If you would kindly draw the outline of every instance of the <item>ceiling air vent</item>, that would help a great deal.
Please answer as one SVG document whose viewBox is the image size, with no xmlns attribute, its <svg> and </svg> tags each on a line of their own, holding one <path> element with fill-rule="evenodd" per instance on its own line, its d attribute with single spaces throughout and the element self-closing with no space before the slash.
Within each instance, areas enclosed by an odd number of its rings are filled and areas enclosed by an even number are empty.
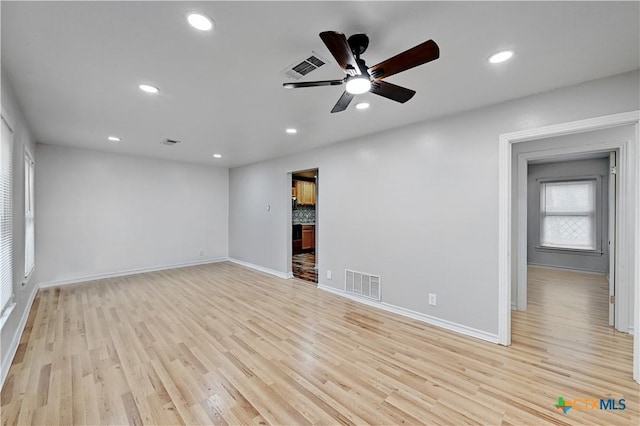
<svg viewBox="0 0 640 426">
<path fill-rule="evenodd" d="M 299 60 L 294 62 L 283 70 L 282 69 L 282 74 L 292 79 L 297 80 L 325 64 L 329 62 L 312 50 L 311 54 Z"/>
<path fill-rule="evenodd" d="M 162 140 L 160 143 L 164 145 L 173 146 L 179 143 L 180 141 L 172 139 L 167 138 L 167 139 Z"/>
</svg>

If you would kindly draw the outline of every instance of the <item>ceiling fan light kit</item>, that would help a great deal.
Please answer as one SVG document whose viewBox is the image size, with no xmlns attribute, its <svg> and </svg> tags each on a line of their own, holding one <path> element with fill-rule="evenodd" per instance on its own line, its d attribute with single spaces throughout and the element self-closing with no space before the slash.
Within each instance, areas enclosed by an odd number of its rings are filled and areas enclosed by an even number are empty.
<svg viewBox="0 0 640 426">
<path fill-rule="evenodd" d="M 355 95 L 369 92 L 400 103 L 405 103 L 415 95 L 415 91 L 383 81 L 387 77 L 429 62 L 439 58 L 439 47 L 433 40 L 429 40 L 369 68 L 360 57 L 366 50 L 369 44 L 369 38 L 364 34 L 354 34 L 347 39 L 344 34 L 333 31 L 320 32 L 320 37 L 338 64 L 347 76 L 341 80 L 331 80 L 304 82 L 291 82 L 282 84 L 286 88 L 296 88 L 330 86 L 346 84 L 346 89 L 341 96 L 331 111 L 332 113 L 344 111 L 348 106 Z"/>
<path fill-rule="evenodd" d="M 353 95 L 362 94 L 368 92 L 371 88 L 371 82 L 369 78 L 362 76 L 358 76 L 354 77 L 347 78 L 346 87 L 346 91 Z"/>
</svg>

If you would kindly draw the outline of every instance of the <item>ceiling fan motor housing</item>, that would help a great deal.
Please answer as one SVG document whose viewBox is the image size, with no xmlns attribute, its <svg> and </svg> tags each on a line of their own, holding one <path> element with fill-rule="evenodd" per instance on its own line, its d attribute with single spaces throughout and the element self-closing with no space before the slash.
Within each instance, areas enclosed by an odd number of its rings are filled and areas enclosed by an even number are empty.
<svg viewBox="0 0 640 426">
<path fill-rule="evenodd" d="M 362 75 L 368 77 L 366 78 L 370 78 L 369 71 L 368 73 L 368 68 L 363 59 L 358 58 L 356 61 L 360 70 L 361 74 Z"/>
<path fill-rule="evenodd" d="M 350 36 L 347 40 L 350 48 L 356 59 L 367 50 L 369 43 L 369 37 L 365 34 L 355 34 Z"/>
</svg>

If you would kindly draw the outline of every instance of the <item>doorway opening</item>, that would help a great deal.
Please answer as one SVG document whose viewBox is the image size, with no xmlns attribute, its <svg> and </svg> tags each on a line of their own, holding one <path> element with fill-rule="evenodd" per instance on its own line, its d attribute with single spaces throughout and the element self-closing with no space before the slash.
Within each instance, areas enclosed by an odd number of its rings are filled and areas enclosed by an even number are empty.
<svg viewBox="0 0 640 426">
<path fill-rule="evenodd" d="M 526 182 L 519 182 L 517 196 L 526 207 L 519 209 L 523 216 L 518 218 L 518 228 L 526 239 L 526 258 L 522 259 L 527 282 L 519 283 L 516 293 L 526 305 L 516 304 L 512 317 L 512 342 L 520 348 L 531 344 L 533 339 L 538 350 L 544 350 L 549 361 L 560 364 L 572 364 L 589 370 L 594 366 L 593 359 L 625 367 L 629 362 L 628 355 L 633 352 L 633 338 L 627 326 L 612 332 L 615 304 L 609 293 L 615 294 L 616 202 L 616 151 L 599 151 L 577 154 L 542 157 L 538 151 L 517 152 L 533 148 L 534 144 L 517 147 L 515 151 L 525 167 Z M 624 128 L 594 134 L 576 136 L 583 139 L 622 136 Z M 559 145 L 568 138 L 555 138 Z M 628 304 L 628 300 L 620 298 L 620 304 Z M 621 374 L 629 374 L 630 365 Z"/>
<path fill-rule="evenodd" d="M 519 198 L 526 201 L 526 211 L 520 212 L 527 217 L 518 225 L 526 228 L 526 280 L 519 284 L 516 293 L 521 296 L 516 308 L 522 311 L 533 303 L 539 308 L 553 308 L 556 302 L 544 296 L 550 294 L 562 301 L 558 306 L 558 315 L 563 317 L 562 309 L 582 314 L 581 319 L 600 326 L 614 326 L 615 296 L 616 209 L 617 205 L 616 182 L 616 151 L 601 151 L 571 155 L 559 155 L 543 158 L 529 159 L 532 153 L 522 153 L 517 156 L 529 160 L 520 165 L 526 167 L 526 183 L 519 182 L 518 191 L 526 190 L 526 194 L 518 194 Z M 599 137 L 612 136 L 612 131 L 606 131 Z"/>
<path fill-rule="evenodd" d="M 292 239 L 291 243 L 292 251 L 292 273 L 294 277 L 317 285 L 318 280 L 317 267 L 317 239 L 318 179 L 318 169 L 312 169 L 292 173 L 291 190 L 292 212 Z"/>
<path fill-rule="evenodd" d="M 618 158 L 617 182 L 618 206 L 615 227 L 616 244 L 615 259 L 611 268 L 615 275 L 616 299 L 615 328 L 628 334 L 618 333 L 633 341 L 633 378 L 640 383 L 640 340 L 636 330 L 640 330 L 640 279 L 640 264 L 636 261 L 640 236 L 640 217 L 637 213 L 637 204 L 640 199 L 640 186 L 637 180 L 637 173 L 640 169 L 640 152 L 638 148 L 640 111 L 623 113 L 509 133 L 500 135 L 499 202 L 499 306 L 498 343 L 510 346 L 512 337 L 512 309 L 526 309 L 527 293 L 522 291 L 522 286 L 526 287 L 528 271 L 527 258 L 527 226 L 526 202 L 527 170 L 526 163 L 533 159 L 553 156 L 616 151 Z M 623 130 L 627 133 L 613 137 L 587 140 L 589 136 L 605 130 Z M 579 138 L 568 144 L 558 144 L 555 139 L 562 136 Z M 518 148 L 529 145 L 528 156 L 519 155 Z M 630 364 L 624 368 L 628 372 L 631 368 Z M 520 314 L 515 310 L 514 319 Z"/>
</svg>

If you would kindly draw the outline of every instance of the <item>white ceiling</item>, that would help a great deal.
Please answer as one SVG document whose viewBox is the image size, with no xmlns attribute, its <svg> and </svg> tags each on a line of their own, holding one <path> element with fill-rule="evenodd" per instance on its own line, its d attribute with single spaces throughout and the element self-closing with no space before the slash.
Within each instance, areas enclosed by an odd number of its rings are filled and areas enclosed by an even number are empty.
<svg viewBox="0 0 640 426">
<path fill-rule="evenodd" d="M 2 63 L 38 142 L 224 166 L 242 165 L 523 96 L 640 68 L 640 2 L 153 2 L 2 2 Z M 327 29 L 351 34 L 364 31 L 370 38 L 369 50 L 362 56 L 370 66 L 431 38 L 439 44 L 442 56 L 438 60 L 388 78 L 389 82 L 417 90 L 416 96 L 404 105 L 368 93 L 355 98 L 370 101 L 371 109 L 357 112 L 353 102 L 347 111 L 335 114 L 329 112 L 342 92 L 343 87 L 322 87 L 288 90 L 280 86 L 287 80 L 279 71 L 313 50 L 332 59 L 318 35 Z M 186 25 L 185 14 L 196 9 L 212 17 L 217 27 L 210 33 L 199 32 Z M 311 73 L 299 81 L 344 77 L 333 59 L 330 64 Z M 512 60 L 497 66 L 486 63 L 490 53 L 506 48 L 516 50 Z M 159 95 L 147 95 L 136 88 L 142 81 L 159 86 Z M 180 139 L 181 144 L 171 147 L 158 144 L 164 138 Z M 117 144 L 106 140 L 108 134 L 123 137 Z M 297 127 L 297 135 L 284 134 L 285 127 Z M 215 152 L 223 154 L 223 159 L 211 158 Z"/>
</svg>

